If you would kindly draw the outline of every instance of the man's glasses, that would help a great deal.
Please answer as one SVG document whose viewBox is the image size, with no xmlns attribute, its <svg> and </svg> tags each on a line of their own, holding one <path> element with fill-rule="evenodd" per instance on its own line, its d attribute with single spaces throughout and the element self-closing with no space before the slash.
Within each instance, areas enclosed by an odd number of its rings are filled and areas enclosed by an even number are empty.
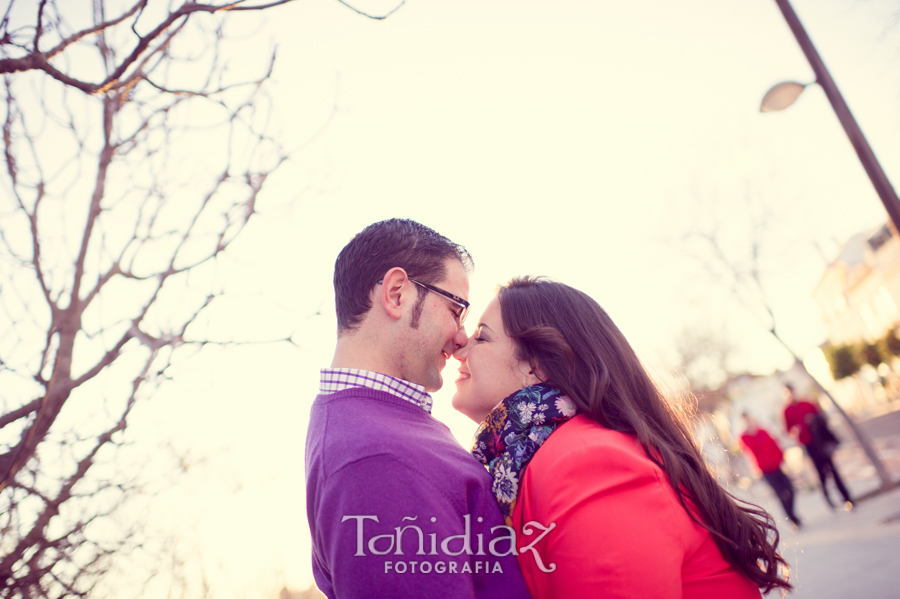
<svg viewBox="0 0 900 599">
<path fill-rule="evenodd" d="M 409 280 L 427 290 L 438 294 L 460 307 L 459 311 L 454 313 L 459 327 L 463 326 L 468 313 L 469 306 L 469 302 L 440 288 L 423 282 L 411 277 L 408 277 Z M 383 285 L 383 280 L 379 280 L 378 283 Z"/>
<path fill-rule="evenodd" d="M 452 302 L 460 306 L 460 311 L 455 313 L 459 327 L 462 327 L 467 315 L 469 307 L 469 302 L 457 296 L 435 286 L 423 282 L 409 276 L 409 280 L 419 285 L 429 291 L 435 292 Z"/>
</svg>

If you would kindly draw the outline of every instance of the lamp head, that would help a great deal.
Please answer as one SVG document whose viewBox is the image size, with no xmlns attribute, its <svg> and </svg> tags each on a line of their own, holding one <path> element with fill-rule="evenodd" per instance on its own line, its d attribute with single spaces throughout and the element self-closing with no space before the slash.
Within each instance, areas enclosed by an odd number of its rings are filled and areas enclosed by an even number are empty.
<svg viewBox="0 0 900 599">
<path fill-rule="evenodd" d="M 767 91 L 761 103 L 760 112 L 771 112 L 784 110 L 793 104 L 808 84 L 802 84 L 791 81 L 787 81 L 775 85 Z"/>
</svg>

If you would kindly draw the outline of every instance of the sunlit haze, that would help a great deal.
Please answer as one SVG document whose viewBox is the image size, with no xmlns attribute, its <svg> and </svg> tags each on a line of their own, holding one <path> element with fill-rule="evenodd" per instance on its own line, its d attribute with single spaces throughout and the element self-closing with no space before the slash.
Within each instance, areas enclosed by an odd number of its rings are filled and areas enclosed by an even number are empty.
<svg viewBox="0 0 900 599">
<path fill-rule="evenodd" d="M 171 382 L 132 419 L 135 438 L 168 440 L 195 459 L 179 486 L 150 510 L 156 526 L 177 530 L 202 564 L 216 597 L 272 597 L 283 584 L 300 590 L 311 585 L 310 544 L 305 512 L 303 449 L 309 409 L 317 390 L 318 370 L 332 361 L 336 327 L 331 279 L 336 255 L 367 224 L 393 217 L 412 218 L 464 245 L 474 257 L 468 326 L 472 328 L 498 285 L 519 274 L 546 275 L 587 292 L 606 309 L 656 377 L 670 378 L 675 337 L 688 327 L 720 331 L 737 347 L 731 370 L 764 373 L 790 366 L 791 358 L 767 335 L 756 306 L 739 302 L 707 272 L 709 252 L 689 237 L 699 231 L 718 230 L 726 253 L 739 258 L 748 252 L 748 215 L 769 215 L 762 248 L 763 279 L 782 335 L 801 356 L 825 340 L 824 326 L 810 294 L 830 261 L 850 235 L 885 222 L 884 210 L 820 87 L 810 86 L 788 111 L 760 114 L 762 94 L 779 81 L 811 82 L 813 73 L 774 2 L 664 1 L 639 2 L 410 1 L 383 22 L 364 18 L 334 0 L 303 0 L 263 13 L 251 26 L 234 29 L 247 37 L 243 68 L 253 70 L 273 43 L 279 47 L 272 91 L 275 129 L 294 154 L 269 182 L 257 205 L 258 216 L 219 264 L 229 298 L 214 315 L 229 338 L 263 340 L 293 335 L 293 342 L 214 348 L 178 365 Z M 892 24 L 896 1 L 794 0 L 798 13 L 895 187 L 900 183 L 900 28 Z M 450 359 L 433 410 L 466 446 L 476 425 L 450 408 L 458 363 Z M 356 5 L 375 14 L 391 9 L 389 2 Z"/>
</svg>

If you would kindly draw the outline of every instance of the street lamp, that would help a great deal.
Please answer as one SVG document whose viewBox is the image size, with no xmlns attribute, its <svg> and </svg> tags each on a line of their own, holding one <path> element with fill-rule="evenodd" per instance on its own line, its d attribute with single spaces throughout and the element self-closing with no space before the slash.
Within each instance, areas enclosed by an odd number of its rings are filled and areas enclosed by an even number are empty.
<svg viewBox="0 0 900 599">
<path fill-rule="evenodd" d="M 814 46 L 788 0 L 775 0 L 811 65 L 816 76 L 816 81 L 823 89 L 873 184 L 896 229 L 900 231 L 900 200 L 887 177 Z M 829 398 L 836 409 L 846 421 L 873 465 L 881 481 L 881 491 L 895 487 L 898 483 L 893 481 L 872 446 L 868 438 L 831 395 L 813 378 L 815 385 Z M 761 112 L 779 111 L 791 106 L 808 85 L 789 81 L 776 84 L 765 94 L 760 107 Z"/>
<path fill-rule="evenodd" d="M 822 87 L 880 198 L 896 229 L 900 231 L 900 201 L 896 193 L 823 62 L 788 0 L 775 0 L 811 65 L 816 76 L 816 82 Z M 794 82 L 784 82 L 773 87 L 765 95 L 760 110 L 766 112 L 781 110 L 790 106 L 808 85 Z"/>
</svg>

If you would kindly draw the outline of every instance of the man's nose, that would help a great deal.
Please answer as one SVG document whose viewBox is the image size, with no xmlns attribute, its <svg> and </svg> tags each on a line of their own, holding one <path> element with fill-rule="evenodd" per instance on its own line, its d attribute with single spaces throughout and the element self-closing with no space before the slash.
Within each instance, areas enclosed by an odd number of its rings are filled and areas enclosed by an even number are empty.
<svg viewBox="0 0 900 599">
<path fill-rule="evenodd" d="M 459 357 L 460 352 L 465 351 L 465 347 L 467 346 L 468 340 L 464 327 L 461 327 L 454 336 L 452 340 L 455 348 L 454 355 L 455 356 Z"/>
</svg>

